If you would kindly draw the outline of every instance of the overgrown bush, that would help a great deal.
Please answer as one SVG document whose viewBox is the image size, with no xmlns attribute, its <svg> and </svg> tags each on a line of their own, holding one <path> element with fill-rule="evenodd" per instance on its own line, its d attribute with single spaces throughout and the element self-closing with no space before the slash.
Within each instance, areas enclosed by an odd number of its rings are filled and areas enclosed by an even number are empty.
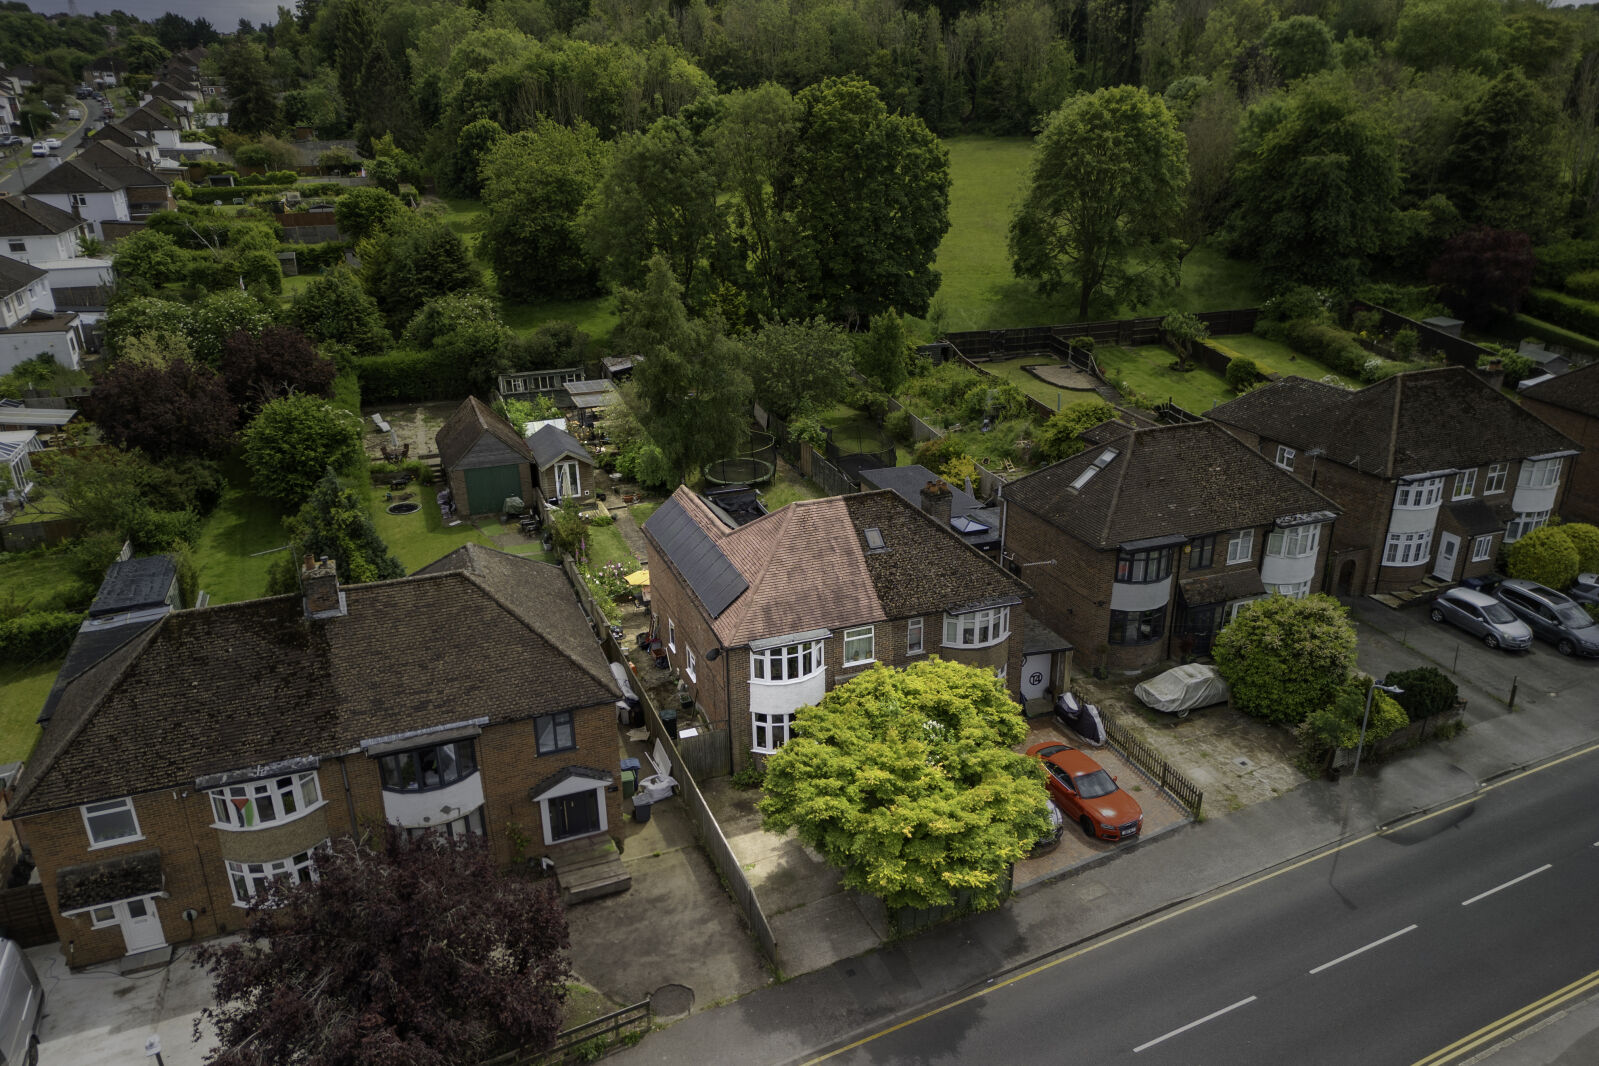
<svg viewBox="0 0 1599 1066">
<path fill-rule="evenodd" d="M 927 441 L 918 446 L 914 453 L 915 463 L 937 472 L 949 465 L 952 460 L 966 455 L 965 450 L 959 442 L 948 436 Z"/>
<path fill-rule="evenodd" d="M 16 618 L 0 623 L 0 661 L 15 663 L 34 662 L 63 656 L 75 636 L 85 616 L 81 613 L 49 611 L 31 611 Z"/>
<path fill-rule="evenodd" d="M 1407 327 L 1397 331 L 1392 338 L 1392 348 L 1399 357 L 1407 359 L 1414 355 L 1418 349 L 1419 343 L 1417 330 Z"/>
<path fill-rule="evenodd" d="M 1564 589 L 1572 583 L 1579 571 L 1580 556 L 1577 549 L 1562 527 L 1546 526 L 1526 534 L 1506 549 L 1506 563 L 1508 574 L 1513 577 L 1528 579 L 1555 589 Z"/>
<path fill-rule="evenodd" d="M 1599 527 L 1586 523 L 1565 523 L 1558 527 L 1567 537 L 1577 551 L 1579 572 L 1599 572 Z"/>
<path fill-rule="evenodd" d="M 1373 692 L 1369 720 L 1365 712 L 1365 704 L 1370 684 L 1370 678 L 1355 676 L 1339 685 L 1328 703 L 1311 711 L 1296 732 L 1308 755 L 1328 762 L 1336 750 L 1355 748 L 1360 743 L 1362 722 L 1366 722 L 1365 741 L 1368 746 L 1406 726 L 1409 720 L 1403 707 L 1392 697 L 1380 691 Z"/>
<path fill-rule="evenodd" d="M 469 390 L 463 367 L 439 353 L 400 349 L 383 355 L 362 357 L 355 359 L 363 398 L 369 404 L 422 401 L 464 397 Z"/>
<path fill-rule="evenodd" d="M 1328 323 L 1306 318 L 1298 318 L 1275 324 L 1268 323 L 1264 330 L 1257 324 L 1256 332 L 1281 342 L 1298 352 L 1322 363 L 1344 376 L 1364 380 L 1366 365 L 1371 356 L 1350 334 Z"/>
<path fill-rule="evenodd" d="M 1293 725 L 1305 720 L 1312 712 L 1326 708 L 1354 667 L 1357 637 L 1346 609 L 1330 596 L 1320 594 L 1298 599 L 1275 595 L 1250 603 L 1220 631 L 1212 651 L 1217 667 L 1229 684 L 1234 704 L 1243 712 L 1270 722 Z"/>
<path fill-rule="evenodd" d="M 1591 300 L 1599 299 L 1599 270 L 1585 270 L 1567 276 L 1564 281 L 1564 289 L 1573 295 L 1584 299 Z"/>
<path fill-rule="evenodd" d="M 912 428 L 910 412 L 902 408 L 900 410 L 892 411 L 885 416 L 884 423 L 884 429 L 891 439 L 899 443 L 907 444 L 911 442 L 914 436 Z"/>
<path fill-rule="evenodd" d="M 1541 367 L 1530 358 L 1511 352 L 1500 357 L 1505 386 L 1513 387 L 1520 382 L 1541 373 Z"/>
<path fill-rule="evenodd" d="M 1057 462 L 1076 454 L 1085 447 L 1080 436 L 1087 430 L 1117 417 L 1116 409 L 1105 400 L 1096 398 L 1074 401 L 1049 418 L 1037 436 L 1038 455 L 1046 462 Z"/>
<path fill-rule="evenodd" d="M 1260 323 L 1285 323 L 1297 321 L 1325 322 L 1328 317 L 1328 302 L 1324 294 L 1308 286 L 1298 286 L 1284 291 L 1266 301 L 1262 306 L 1255 332 L 1260 332 Z"/>
<path fill-rule="evenodd" d="M 1265 380 L 1265 375 L 1254 361 L 1246 357 L 1238 356 L 1232 358 L 1229 362 L 1224 376 L 1226 383 L 1234 392 L 1243 393 L 1255 385 Z"/>
<path fill-rule="evenodd" d="M 1587 239 L 1569 239 L 1535 248 L 1534 282 L 1539 286 L 1553 288 L 1564 284 L 1572 275 L 1589 271 L 1599 271 L 1599 240 Z"/>
<path fill-rule="evenodd" d="M 1410 721 L 1418 721 L 1453 710 L 1458 700 L 1458 687 L 1444 674 L 1435 667 L 1423 667 L 1390 673 L 1383 683 L 1401 688 L 1403 692 L 1394 698 L 1404 709 Z"/>
</svg>

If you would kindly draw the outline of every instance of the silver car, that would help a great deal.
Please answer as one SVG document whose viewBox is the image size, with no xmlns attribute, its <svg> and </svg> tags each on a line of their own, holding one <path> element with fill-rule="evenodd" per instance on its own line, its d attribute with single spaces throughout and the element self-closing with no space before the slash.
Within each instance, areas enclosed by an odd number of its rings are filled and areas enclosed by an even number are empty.
<svg viewBox="0 0 1599 1066">
<path fill-rule="evenodd" d="M 1509 650 L 1524 650 L 1530 647 L 1533 635 L 1529 626 L 1523 622 L 1504 604 L 1484 593 L 1466 588 L 1453 588 L 1447 590 L 1434 600 L 1429 614 L 1434 621 L 1450 623 L 1481 639 L 1490 648 L 1503 648 Z"/>
<path fill-rule="evenodd" d="M 1578 603 L 1586 603 L 1599 605 L 1599 574 L 1593 573 L 1580 573 L 1566 593 L 1567 596 Z"/>
<path fill-rule="evenodd" d="M 1561 654 L 1599 658 L 1599 627 L 1580 606 L 1562 593 L 1526 579 L 1507 578 L 1495 588 L 1494 595 L 1532 628 L 1535 636 L 1552 643 Z"/>
</svg>

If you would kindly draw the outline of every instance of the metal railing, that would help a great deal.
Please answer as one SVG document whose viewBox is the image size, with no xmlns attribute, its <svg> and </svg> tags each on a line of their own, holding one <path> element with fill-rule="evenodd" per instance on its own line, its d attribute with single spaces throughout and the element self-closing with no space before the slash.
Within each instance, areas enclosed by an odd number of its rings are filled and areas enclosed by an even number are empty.
<svg viewBox="0 0 1599 1066">
<path fill-rule="evenodd" d="M 536 1051 L 525 1049 L 509 1052 L 481 1062 L 478 1066 L 543 1066 L 594 1061 L 603 1051 L 603 1046 L 595 1047 L 595 1041 L 603 1041 L 610 1046 L 634 1031 L 641 1037 L 649 1031 L 653 1023 L 652 1004 L 646 1000 L 560 1033 L 550 1048 Z"/>
</svg>

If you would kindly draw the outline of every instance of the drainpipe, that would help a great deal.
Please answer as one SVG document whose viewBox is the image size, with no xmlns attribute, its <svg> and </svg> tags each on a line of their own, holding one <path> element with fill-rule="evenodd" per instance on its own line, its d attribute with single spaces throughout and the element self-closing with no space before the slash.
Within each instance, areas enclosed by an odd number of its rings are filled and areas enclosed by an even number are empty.
<svg viewBox="0 0 1599 1066">
<path fill-rule="evenodd" d="M 339 756 L 339 762 L 349 817 L 351 838 L 355 838 L 358 832 L 356 813 L 353 801 L 353 796 L 348 777 L 345 757 Z"/>
</svg>

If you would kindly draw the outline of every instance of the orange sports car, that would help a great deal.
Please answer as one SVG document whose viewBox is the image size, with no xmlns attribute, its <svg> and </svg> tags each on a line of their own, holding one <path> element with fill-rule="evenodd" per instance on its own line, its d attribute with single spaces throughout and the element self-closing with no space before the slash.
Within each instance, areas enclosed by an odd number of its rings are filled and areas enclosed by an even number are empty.
<svg viewBox="0 0 1599 1066">
<path fill-rule="evenodd" d="M 1045 742 L 1030 747 L 1026 753 L 1042 760 L 1049 775 L 1048 786 L 1052 798 L 1066 816 L 1077 821 L 1088 836 L 1115 842 L 1136 838 L 1142 829 L 1143 813 L 1138 802 L 1118 785 L 1113 777 L 1084 752 L 1061 743 Z"/>
</svg>

